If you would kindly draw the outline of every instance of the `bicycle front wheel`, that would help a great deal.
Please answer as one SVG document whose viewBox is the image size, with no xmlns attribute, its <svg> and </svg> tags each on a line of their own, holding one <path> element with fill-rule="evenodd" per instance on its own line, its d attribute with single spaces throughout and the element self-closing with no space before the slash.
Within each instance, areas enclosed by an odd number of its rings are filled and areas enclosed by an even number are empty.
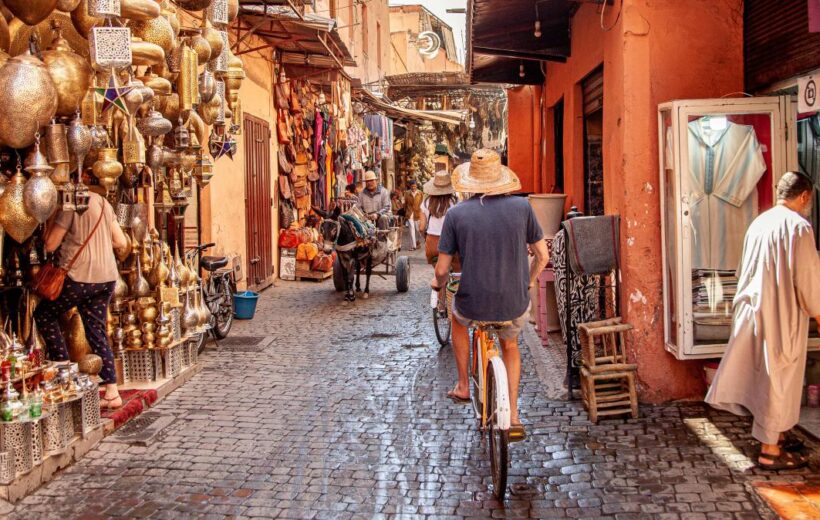
<svg viewBox="0 0 820 520">
<path fill-rule="evenodd" d="M 503 501 L 506 491 L 508 475 L 509 457 L 508 445 L 509 445 L 508 429 L 503 429 L 499 423 L 499 403 L 500 399 L 499 392 L 507 392 L 506 388 L 501 389 L 500 384 L 506 385 L 506 374 L 501 375 L 496 372 L 498 370 L 495 363 L 488 363 L 486 381 L 487 411 L 489 418 L 486 427 L 488 439 L 488 449 L 491 462 L 491 469 L 494 495 L 499 501 Z"/>
</svg>

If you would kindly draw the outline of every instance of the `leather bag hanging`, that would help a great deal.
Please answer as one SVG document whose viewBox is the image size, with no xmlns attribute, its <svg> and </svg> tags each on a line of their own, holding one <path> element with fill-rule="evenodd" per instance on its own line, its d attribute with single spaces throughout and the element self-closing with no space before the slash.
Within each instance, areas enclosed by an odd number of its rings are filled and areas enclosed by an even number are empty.
<svg viewBox="0 0 820 520">
<path fill-rule="evenodd" d="M 291 113 L 301 112 L 302 108 L 298 95 L 295 90 L 291 90 L 289 98 L 290 109 Z"/>
<path fill-rule="evenodd" d="M 277 155 L 280 174 L 289 175 L 292 170 L 293 166 L 289 161 L 286 152 L 284 148 L 279 148 Z"/>
<path fill-rule="evenodd" d="M 289 110 L 289 99 L 290 95 L 289 93 L 290 89 L 286 89 L 284 85 L 280 83 L 275 86 L 275 99 L 277 108 L 283 110 Z"/>
<path fill-rule="evenodd" d="M 280 175 L 278 178 L 278 184 L 279 188 L 280 196 L 283 200 L 290 200 L 292 197 L 292 193 L 290 188 L 290 184 L 289 180 L 287 176 Z"/>
<path fill-rule="evenodd" d="M 100 216 L 91 232 L 77 251 L 66 268 L 60 267 L 51 262 L 49 262 L 42 266 L 35 277 L 32 284 L 32 289 L 38 296 L 49 301 L 55 301 L 60 295 L 64 285 L 65 278 L 75 263 L 77 259 L 93 237 L 99 226 L 105 213 L 105 207 L 102 206 Z"/>
<path fill-rule="evenodd" d="M 280 110 L 279 112 L 277 124 L 277 136 L 279 144 L 288 144 L 291 142 L 290 135 L 290 129 L 284 112 Z"/>
</svg>

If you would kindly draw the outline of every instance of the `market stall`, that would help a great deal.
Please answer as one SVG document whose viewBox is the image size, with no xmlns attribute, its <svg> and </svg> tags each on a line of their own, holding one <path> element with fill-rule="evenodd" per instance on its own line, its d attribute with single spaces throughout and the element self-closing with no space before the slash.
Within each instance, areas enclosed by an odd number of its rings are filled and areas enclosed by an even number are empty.
<svg viewBox="0 0 820 520">
<path fill-rule="evenodd" d="M 5 114 L 0 120 L 0 226 L 0 291 L 2 382 L 0 418 L 0 495 L 9 500 L 19 499 L 5 488 L 53 457 L 78 456 L 71 448 L 99 432 L 101 423 L 97 377 L 103 363 L 99 356 L 91 353 L 80 316 L 72 310 L 61 321 L 71 360 L 59 363 L 47 359 L 33 313 L 39 301 L 31 285 L 50 258 L 43 245 L 44 224 L 58 212 L 85 213 L 92 190 L 109 200 L 130 245 L 117 256 L 119 273 L 107 319 L 107 333 L 114 350 L 118 383 L 144 383 L 172 379 L 196 363 L 198 345 L 209 324 L 210 310 L 202 303 L 198 265 L 182 249 L 182 221 L 191 197 L 214 176 L 214 162 L 234 152 L 243 112 L 238 93 L 244 74 L 242 61 L 230 51 L 227 26 L 238 14 L 237 0 L 180 0 L 175 3 L 146 0 L 72 0 L 56 2 L 8 2 L 0 21 L 0 98 Z"/>
</svg>

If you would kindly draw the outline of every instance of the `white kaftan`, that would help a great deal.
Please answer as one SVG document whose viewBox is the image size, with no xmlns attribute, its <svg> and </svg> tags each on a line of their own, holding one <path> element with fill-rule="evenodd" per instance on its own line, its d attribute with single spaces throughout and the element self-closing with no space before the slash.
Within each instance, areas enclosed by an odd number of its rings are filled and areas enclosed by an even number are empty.
<svg viewBox="0 0 820 520">
<path fill-rule="evenodd" d="M 744 232 L 758 213 L 757 185 L 766 170 L 762 149 L 752 126 L 729 123 L 723 130 L 711 130 L 699 120 L 688 123 L 689 176 L 683 176 L 683 192 L 688 196 L 691 209 L 691 224 L 693 261 L 692 268 L 699 269 L 736 270 L 741 256 Z"/>
<path fill-rule="evenodd" d="M 798 423 L 802 385 L 806 363 L 809 316 L 820 316 L 820 262 L 811 226 L 800 214 L 779 205 L 755 218 L 746 235 L 734 307 L 732 334 L 725 353 L 706 398 L 707 403 L 737 415 L 754 415 L 753 436 L 764 443 L 776 444 L 780 433 L 788 430 Z"/>
</svg>

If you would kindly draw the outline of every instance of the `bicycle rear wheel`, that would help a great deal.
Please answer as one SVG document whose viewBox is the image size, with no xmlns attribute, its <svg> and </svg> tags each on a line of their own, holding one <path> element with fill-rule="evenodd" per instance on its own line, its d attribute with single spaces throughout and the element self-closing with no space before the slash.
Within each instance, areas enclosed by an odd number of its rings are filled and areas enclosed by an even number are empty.
<svg viewBox="0 0 820 520">
<path fill-rule="evenodd" d="M 446 346 L 450 340 L 451 330 L 451 324 L 446 302 L 442 297 L 446 296 L 443 290 L 439 296 L 438 305 L 432 310 L 435 333 L 438 341 L 442 347 Z"/>
<path fill-rule="evenodd" d="M 508 446 L 509 442 L 508 431 L 500 428 L 498 424 L 497 407 L 498 398 L 497 393 L 497 378 L 495 372 L 494 363 L 489 363 L 487 369 L 487 411 L 489 418 L 486 428 L 488 439 L 488 448 L 491 464 L 491 470 L 494 496 L 502 502 L 506 494 L 509 460 L 509 453 Z M 507 380 L 504 376 L 501 380 Z"/>
</svg>

